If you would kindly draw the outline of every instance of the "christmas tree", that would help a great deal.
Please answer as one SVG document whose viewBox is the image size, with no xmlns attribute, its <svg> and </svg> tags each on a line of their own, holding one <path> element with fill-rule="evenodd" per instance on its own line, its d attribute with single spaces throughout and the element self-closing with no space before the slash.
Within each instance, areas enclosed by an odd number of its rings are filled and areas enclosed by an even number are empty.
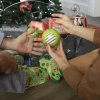
<svg viewBox="0 0 100 100">
<path fill-rule="evenodd" d="M 60 5 L 61 3 L 60 4 L 59 0 L 25 0 L 27 1 L 23 0 L 26 2 L 19 2 L 22 0 L 1 0 L 0 3 L 0 22 L 1 26 L 3 24 L 8 24 L 21 25 L 26 24 L 28 25 L 31 20 L 41 21 L 41 19 L 43 19 L 47 17 L 51 17 L 51 14 L 54 13 L 58 13 L 58 12 L 60 13 L 62 9 Z"/>
</svg>

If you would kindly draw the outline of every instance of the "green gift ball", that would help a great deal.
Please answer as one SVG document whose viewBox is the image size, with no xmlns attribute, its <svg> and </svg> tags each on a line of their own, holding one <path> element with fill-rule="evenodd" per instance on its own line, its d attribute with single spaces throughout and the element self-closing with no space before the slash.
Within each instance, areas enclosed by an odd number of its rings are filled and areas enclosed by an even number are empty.
<svg viewBox="0 0 100 100">
<path fill-rule="evenodd" d="M 48 29 L 44 31 L 42 35 L 42 41 L 44 44 L 48 43 L 46 44 L 50 44 L 51 47 L 55 47 L 59 44 L 60 40 L 60 34 L 58 33 L 59 32 L 54 29 Z"/>
</svg>

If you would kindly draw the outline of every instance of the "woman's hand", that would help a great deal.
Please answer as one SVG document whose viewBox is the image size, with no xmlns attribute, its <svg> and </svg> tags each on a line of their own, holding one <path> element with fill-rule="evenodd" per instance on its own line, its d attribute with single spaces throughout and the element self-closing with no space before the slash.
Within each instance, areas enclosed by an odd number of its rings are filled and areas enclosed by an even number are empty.
<svg viewBox="0 0 100 100">
<path fill-rule="evenodd" d="M 72 27 L 75 26 L 73 22 L 68 16 L 61 14 L 52 14 L 53 17 L 59 17 L 54 19 L 56 19 L 56 21 L 54 25 L 56 27 L 64 29 L 65 31 L 71 34 L 73 33 Z"/>
<path fill-rule="evenodd" d="M 50 45 L 48 43 L 46 47 L 48 52 L 55 62 L 57 63 L 61 70 L 63 70 L 70 66 L 70 65 L 67 60 L 66 57 L 66 56 L 63 50 L 62 44 L 61 40 L 58 46 L 56 51 L 55 49 L 54 49 L 50 47 Z"/>
<path fill-rule="evenodd" d="M 13 54 L 3 51 L 0 51 L 0 73 L 8 74 L 12 73 L 17 72 L 18 68 L 16 61 L 16 59 L 15 59 Z"/>
<path fill-rule="evenodd" d="M 71 19 L 67 16 L 62 14 L 54 14 L 51 16 L 55 17 L 59 17 L 54 19 L 56 19 L 55 25 L 54 23 L 55 27 L 56 27 L 64 29 L 65 31 L 69 33 L 80 37 L 90 41 L 93 42 L 94 42 L 94 38 L 95 34 L 94 36 L 95 32 L 95 29 L 92 29 L 80 26 L 74 25 L 74 24 Z"/>
</svg>

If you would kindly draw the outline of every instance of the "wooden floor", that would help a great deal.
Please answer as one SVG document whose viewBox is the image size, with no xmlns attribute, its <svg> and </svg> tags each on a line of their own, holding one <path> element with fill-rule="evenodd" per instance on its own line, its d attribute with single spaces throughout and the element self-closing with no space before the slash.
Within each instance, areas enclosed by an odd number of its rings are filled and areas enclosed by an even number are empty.
<svg viewBox="0 0 100 100">
<path fill-rule="evenodd" d="M 4 93 L 0 93 L 0 100 L 81 100 L 76 94 L 73 90 L 73 89 L 70 88 L 67 84 L 63 78 L 62 81 L 58 83 L 54 83 L 50 81 L 49 81 L 46 83 L 39 86 L 34 87 L 29 89 L 24 92 L 26 93 L 20 94 Z"/>
</svg>

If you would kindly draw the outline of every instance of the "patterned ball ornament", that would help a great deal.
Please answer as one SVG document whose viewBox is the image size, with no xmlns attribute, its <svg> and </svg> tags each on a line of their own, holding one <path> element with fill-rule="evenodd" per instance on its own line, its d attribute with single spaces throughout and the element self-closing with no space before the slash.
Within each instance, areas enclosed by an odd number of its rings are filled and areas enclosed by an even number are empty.
<svg viewBox="0 0 100 100">
<path fill-rule="evenodd" d="M 44 44 L 48 43 L 46 44 L 50 44 L 51 47 L 55 47 L 59 44 L 60 40 L 60 34 L 54 29 L 47 29 L 47 30 L 43 32 L 42 37 L 42 41 Z"/>
</svg>

